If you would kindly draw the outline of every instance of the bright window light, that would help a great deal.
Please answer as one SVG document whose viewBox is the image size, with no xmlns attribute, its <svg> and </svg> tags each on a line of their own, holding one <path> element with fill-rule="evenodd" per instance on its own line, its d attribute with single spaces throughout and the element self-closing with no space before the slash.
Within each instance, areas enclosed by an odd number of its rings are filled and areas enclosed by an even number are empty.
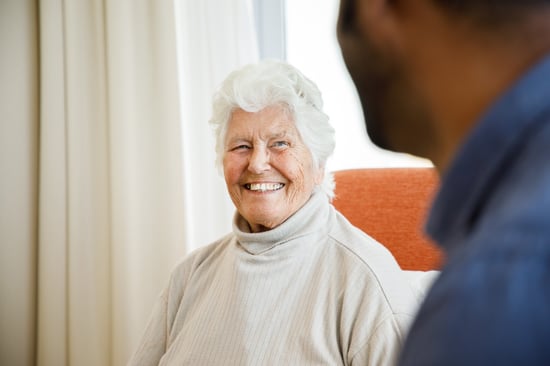
<svg viewBox="0 0 550 366">
<path fill-rule="evenodd" d="M 431 161 L 406 154 L 399 154 L 380 149 L 372 144 L 367 135 L 364 127 L 361 106 L 354 86 L 346 70 L 336 38 L 336 21 L 338 12 L 339 0 L 293 0 L 286 2 L 286 59 L 316 83 L 321 90 L 325 104 L 325 110 L 336 130 L 336 147 L 334 155 L 327 163 L 329 170 L 370 167 L 432 166 Z"/>
</svg>

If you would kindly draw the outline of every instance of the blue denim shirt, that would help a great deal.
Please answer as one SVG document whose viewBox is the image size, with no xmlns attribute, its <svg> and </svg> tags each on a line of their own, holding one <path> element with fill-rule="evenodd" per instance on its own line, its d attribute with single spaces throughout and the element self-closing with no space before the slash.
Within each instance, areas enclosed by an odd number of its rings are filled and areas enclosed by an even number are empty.
<svg viewBox="0 0 550 366">
<path fill-rule="evenodd" d="M 467 138 L 445 176 L 431 211 L 426 230 L 447 252 L 447 262 L 421 308 L 403 348 L 400 366 L 423 365 L 469 365 L 550 365 L 550 56 L 547 56 L 526 74 L 492 106 Z"/>
</svg>

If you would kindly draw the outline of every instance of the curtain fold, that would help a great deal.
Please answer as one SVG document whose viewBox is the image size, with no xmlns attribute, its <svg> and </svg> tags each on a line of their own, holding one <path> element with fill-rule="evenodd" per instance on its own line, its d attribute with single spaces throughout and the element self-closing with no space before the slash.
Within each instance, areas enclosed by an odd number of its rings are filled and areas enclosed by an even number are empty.
<svg viewBox="0 0 550 366">
<path fill-rule="evenodd" d="M 208 123 L 212 91 L 234 67 L 258 59 L 250 0 L 217 1 L 213 0 L 8 0 L 0 2 L 1 41 L 12 51 L 1 53 L 2 87 L 0 137 L 0 199 L 0 280 L 2 301 L 0 317 L 0 364 L 53 366 L 72 365 L 124 365 L 139 340 L 157 296 L 167 282 L 171 270 L 190 250 L 207 244 L 230 230 L 233 210 L 222 179 L 214 167 L 214 139 Z"/>
<path fill-rule="evenodd" d="M 138 342 L 157 296 L 166 283 L 171 269 L 188 251 L 185 235 L 183 184 L 182 148 L 175 32 L 173 1 L 127 1 L 107 2 L 109 106 L 111 126 L 110 135 L 111 142 L 112 216 L 113 263 L 112 298 L 116 316 L 112 317 L 114 365 L 123 364 Z"/>
<path fill-rule="evenodd" d="M 37 8 L 34 0 L 0 0 L 0 75 L 0 365 L 34 365 L 35 352 L 36 306 L 36 263 L 38 160 L 38 63 Z"/>
<path fill-rule="evenodd" d="M 39 197 L 38 278 L 38 344 L 37 365 L 70 364 L 97 365 L 110 363 L 110 346 L 109 318 L 111 311 L 109 302 L 110 252 L 109 172 L 107 142 L 107 101 L 105 95 L 105 57 L 103 44 L 103 13 L 100 2 L 73 3 L 54 0 L 40 2 L 40 65 L 41 85 Z"/>
</svg>

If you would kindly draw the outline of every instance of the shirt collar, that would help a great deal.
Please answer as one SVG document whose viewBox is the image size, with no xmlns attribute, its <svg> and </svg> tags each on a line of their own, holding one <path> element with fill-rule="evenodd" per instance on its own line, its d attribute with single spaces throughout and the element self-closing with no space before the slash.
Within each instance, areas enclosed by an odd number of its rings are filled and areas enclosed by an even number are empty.
<svg viewBox="0 0 550 366">
<path fill-rule="evenodd" d="M 448 250 L 452 249 L 454 243 L 459 243 L 468 235 L 482 211 L 500 177 L 510 160 L 525 142 L 525 135 L 540 122 L 537 116 L 544 112 L 548 113 L 550 96 L 550 53 L 515 83 L 513 87 L 500 97 L 480 120 L 466 139 L 442 180 L 441 188 L 433 204 L 426 227 L 428 234 L 437 242 Z"/>
</svg>

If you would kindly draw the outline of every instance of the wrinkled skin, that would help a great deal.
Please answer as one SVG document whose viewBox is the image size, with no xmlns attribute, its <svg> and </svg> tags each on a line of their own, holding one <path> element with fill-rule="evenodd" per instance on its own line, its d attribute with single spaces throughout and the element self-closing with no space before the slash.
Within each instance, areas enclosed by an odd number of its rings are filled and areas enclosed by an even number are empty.
<svg viewBox="0 0 550 366">
<path fill-rule="evenodd" d="M 290 115 L 281 106 L 270 106 L 256 113 L 251 113 L 238 109 L 232 114 L 225 141 L 225 150 L 223 162 L 224 176 L 229 194 L 238 211 L 249 224 L 252 232 L 261 232 L 277 227 L 303 206 L 310 197 L 316 185 L 320 184 L 323 176 L 322 171 L 314 166 L 310 152 L 302 140 Z"/>
</svg>

